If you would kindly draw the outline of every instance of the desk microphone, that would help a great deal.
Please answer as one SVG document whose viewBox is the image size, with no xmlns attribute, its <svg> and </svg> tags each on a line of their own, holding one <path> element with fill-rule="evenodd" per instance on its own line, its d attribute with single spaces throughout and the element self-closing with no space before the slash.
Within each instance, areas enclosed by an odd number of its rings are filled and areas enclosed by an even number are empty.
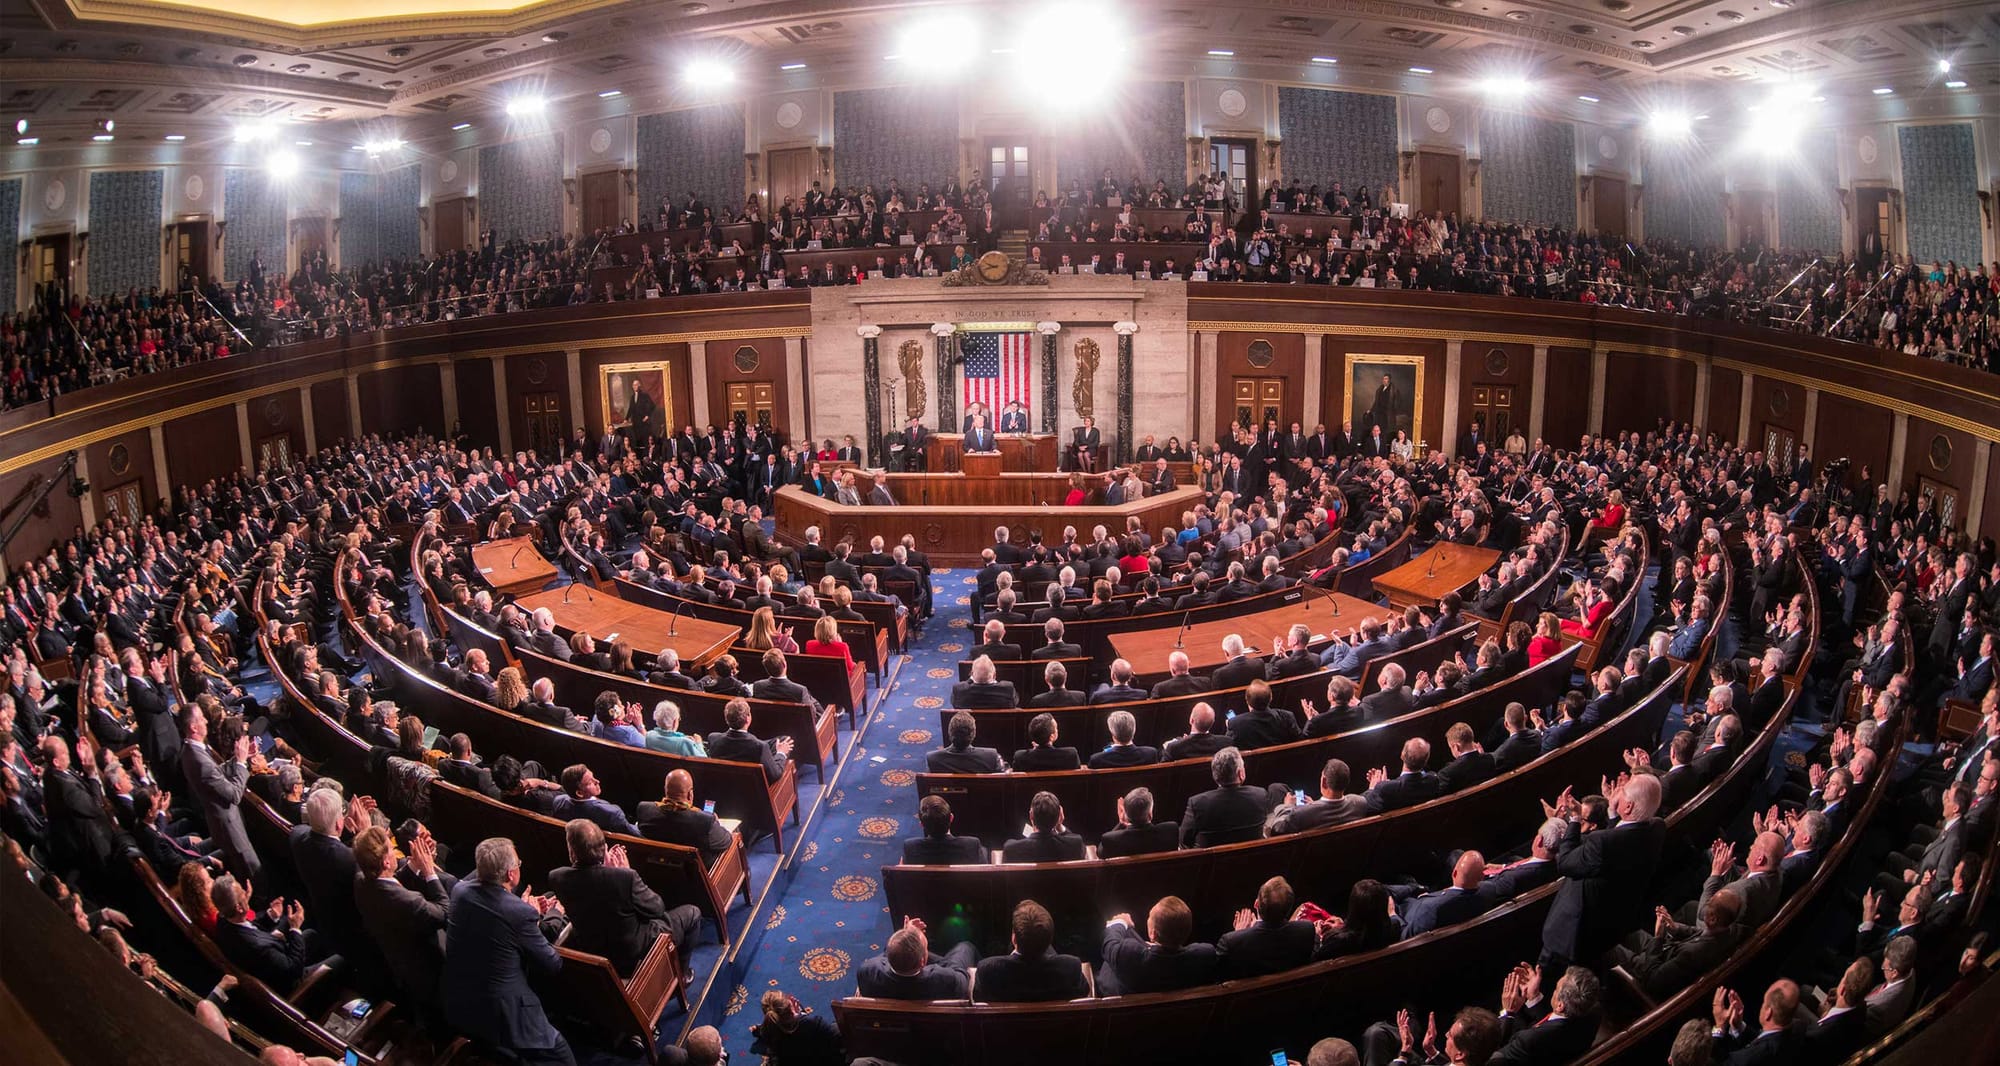
<svg viewBox="0 0 2000 1066">
<path fill-rule="evenodd" d="M 668 636 L 675 636 L 677 629 L 677 620 L 686 604 L 686 600 L 682 599 L 677 601 L 670 620 Z"/>
<path fill-rule="evenodd" d="M 510 558 L 510 570 L 517 569 L 517 561 L 520 554 L 532 546 L 530 542 L 524 542 Z"/>
<path fill-rule="evenodd" d="M 1306 582 L 1301 582 L 1298 587 L 1305 588 L 1324 596 L 1331 606 L 1331 616 L 1337 618 L 1340 614 L 1340 607 L 1338 597 L 1332 592 Z M 1309 604 L 1307 610 L 1309 611 Z"/>
<path fill-rule="evenodd" d="M 1426 577 L 1434 577 L 1436 572 L 1436 567 L 1440 557 L 1441 553 L 1437 552 L 1432 552 L 1427 566 Z"/>
<path fill-rule="evenodd" d="M 1184 611 L 1182 623 L 1176 635 L 1176 639 L 1174 647 L 1178 650 L 1183 648 L 1183 637 L 1189 625 L 1191 610 Z"/>
</svg>

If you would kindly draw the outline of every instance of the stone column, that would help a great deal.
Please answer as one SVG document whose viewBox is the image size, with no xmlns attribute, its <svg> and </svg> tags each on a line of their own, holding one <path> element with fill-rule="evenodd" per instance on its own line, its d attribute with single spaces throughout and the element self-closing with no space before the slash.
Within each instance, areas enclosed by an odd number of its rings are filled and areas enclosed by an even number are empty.
<svg viewBox="0 0 2000 1066">
<path fill-rule="evenodd" d="M 494 357 L 490 359 L 496 406 L 496 429 L 501 452 L 506 457 L 511 457 L 514 450 L 511 428 L 511 402 L 508 390 L 506 372 L 506 361 L 504 357 Z"/>
<path fill-rule="evenodd" d="M 1447 340 L 1446 353 L 1447 359 L 1443 416 L 1443 425 L 1438 445 L 1449 456 L 1456 455 L 1456 427 L 1461 420 L 1460 390 L 1462 386 L 1463 370 L 1462 366 L 1463 342 L 1457 339 Z"/>
<path fill-rule="evenodd" d="M 1323 420 L 1324 334 L 1308 333 L 1305 337 L 1305 360 L 1302 378 L 1304 393 L 1302 411 L 1302 430 L 1310 435 L 1315 426 Z M 1336 426 L 1330 428 L 1330 432 L 1337 430 Z"/>
<path fill-rule="evenodd" d="M 94 486 L 91 491 L 86 491 L 78 500 L 82 525 L 86 529 L 93 528 L 98 522 L 97 493 Z M 80 448 L 75 451 L 76 461 L 72 476 L 87 483 L 92 481 L 88 464 L 87 449 Z M 67 486 L 58 486 L 57 491 L 66 491 Z M 243 411 L 243 406 L 238 404 L 239 413 Z"/>
<path fill-rule="evenodd" d="M 239 442 L 239 454 L 242 469 L 254 474 L 254 455 L 247 402 L 239 401 L 234 406 Z"/>
<path fill-rule="evenodd" d="M 1752 404 L 1754 375 L 1748 372 L 1743 372 L 1739 402 L 1739 417 L 1736 432 L 1736 442 L 1739 447 L 1747 447 L 1751 433 L 1752 419 Z M 1901 434 L 1900 429 L 1896 435 L 1896 440 L 1900 442 Z"/>
<path fill-rule="evenodd" d="M 883 439 L 881 381 L 879 350 L 879 339 L 883 329 L 878 325 L 863 325 L 856 328 L 863 341 L 864 434 L 863 456 L 876 458 Z"/>
<path fill-rule="evenodd" d="M 458 399 L 456 393 L 455 363 L 448 358 L 440 366 L 440 388 L 445 434 L 449 438 L 459 421 Z"/>
<path fill-rule="evenodd" d="M 1594 436 L 1603 433 L 1603 420 L 1608 372 L 1608 351 L 1600 347 L 1594 347 L 1591 354 L 1591 376 L 1587 426 L 1587 432 Z"/>
<path fill-rule="evenodd" d="M 1533 350 L 1533 361 L 1530 398 L 1531 410 L 1527 434 L 1530 443 L 1543 437 L 1547 402 L 1546 394 L 1549 357 L 1549 345 L 1536 343 Z"/>
<path fill-rule="evenodd" d="M 1208 390 L 1221 388 L 1219 376 L 1218 332 L 1205 329 L 1196 333 L 1197 368 L 1194 380 L 1196 388 L 1191 407 L 1190 436 L 1191 441 L 1207 434 L 1203 427 L 1205 423 L 1204 405 L 1211 411 L 1215 406 Z"/>
<path fill-rule="evenodd" d="M 586 438 L 594 440 L 595 435 L 585 419 L 582 386 L 581 353 L 579 348 L 565 349 L 567 372 L 567 406 L 571 431 L 581 428 Z"/>
<path fill-rule="evenodd" d="M 1895 415 L 1893 424 L 1891 450 L 1886 478 L 1886 483 L 1891 486 L 1891 498 L 1895 499 L 1904 485 L 1906 476 L 1909 416 L 1900 412 Z"/>
<path fill-rule="evenodd" d="M 1973 482 L 1967 494 L 1968 500 L 1964 514 L 1965 528 L 1976 535 L 1980 528 L 1986 502 L 1986 492 L 1989 480 L 1993 443 L 1985 440 L 1979 440 L 1976 445 L 1974 460 Z"/>
<path fill-rule="evenodd" d="M 708 371 L 707 342 L 697 339 L 689 342 L 690 364 L 691 416 L 699 434 L 713 420 L 708 385 Z"/>
<path fill-rule="evenodd" d="M 1799 439 L 1816 454 L 1817 451 L 1816 430 L 1819 401 L 1819 389 L 1808 387 L 1806 391 L 1806 399 L 1803 430 Z"/>
<path fill-rule="evenodd" d="M 317 439 L 315 415 L 313 407 L 311 386 L 307 385 L 298 389 L 301 407 L 304 454 L 309 457 L 317 452 Z"/>
<path fill-rule="evenodd" d="M 345 378 L 346 383 L 350 430 L 349 440 L 359 440 L 365 432 L 362 422 L 360 401 L 357 375 L 351 374 Z"/>
<path fill-rule="evenodd" d="M 783 340 L 789 393 L 788 418 L 791 427 L 789 437 L 795 445 L 803 441 L 809 445 L 814 436 L 805 403 L 806 377 L 803 361 L 804 345 L 801 337 L 788 337 Z"/>
<path fill-rule="evenodd" d="M 1035 329 L 1041 336 L 1040 397 L 1040 433 L 1053 434 L 1058 432 L 1057 380 L 1059 355 L 1057 336 L 1062 327 L 1061 323 L 1053 321 L 1043 321 L 1036 324 Z"/>
<path fill-rule="evenodd" d="M 1706 431 L 1709 412 L 1709 392 L 1711 385 L 1711 365 L 1707 358 L 1698 359 L 1692 420 L 1693 425 L 1702 431 Z"/>
<path fill-rule="evenodd" d="M 1134 428 L 1133 405 L 1134 374 L 1133 357 L 1134 344 L 1133 336 L 1141 327 L 1134 321 L 1122 321 L 1112 324 L 1117 338 L 1116 372 L 1118 389 L 1117 416 L 1118 440 L 1116 454 L 1120 463 L 1129 463 L 1133 456 L 1133 434 Z"/>
<path fill-rule="evenodd" d="M 957 433 L 956 368 L 954 364 L 956 328 L 952 323 L 939 322 L 932 325 L 929 332 L 933 333 L 936 380 L 937 433 Z"/>
<path fill-rule="evenodd" d="M 164 431 L 162 424 L 156 422 L 149 429 L 149 433 L 154 460 L 154 475 L 157 488 L 157 499 L 173 501 L 174 496 L 168 464 Z"/>
</svg>

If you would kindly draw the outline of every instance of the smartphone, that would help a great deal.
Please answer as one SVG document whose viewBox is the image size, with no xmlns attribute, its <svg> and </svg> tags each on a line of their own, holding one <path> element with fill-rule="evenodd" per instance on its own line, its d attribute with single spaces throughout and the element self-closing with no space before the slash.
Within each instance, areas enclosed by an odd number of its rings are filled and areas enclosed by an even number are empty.
<svg viewBox="0 0 2000 1066">
<path fill-rule="evenodd" d="M 357 1019 L 365 1018 L 373 1007 L 369 1000 L 357 999 L 348 1004 L 348 1011 L 351 1017 Z"/>
<path fill-rule="evenodd" d="M 1288 1066 L 1289 1061 L 1286 1052 L 1282 1049 L 1278 1049 L 1271 1052 L 1271 1062 L 1272 1066 Z"/>
<path fill-rule="evenodd" d="M 703 809 L 705 813 L 713 816 L 715 812 L 716 804 L 712 798 L 703 802 Z"/>
<path fill-rule="evenodd" d="M 344 1059 L 344 1066 L 359 1066 L 360 1059 L 357 1051 L 351 1047 L 345 1050 Z"/>
<path fill-rule="evenodd" d="M 1297 805 L 1305 805 L 1308 801 L 1306 792 L 1302 789 L 1296 789 L 1294 792 L 1294 800 Z"/>
</svg>

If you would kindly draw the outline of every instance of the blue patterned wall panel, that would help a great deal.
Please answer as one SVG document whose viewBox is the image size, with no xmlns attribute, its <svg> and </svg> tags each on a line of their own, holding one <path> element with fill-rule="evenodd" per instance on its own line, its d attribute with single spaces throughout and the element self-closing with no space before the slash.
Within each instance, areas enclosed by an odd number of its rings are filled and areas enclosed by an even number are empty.
<svg viewBox="0 0 2000 1066">
<path fill-rule="evenodd" d="M 740 104 L 725 104 L 640 116 L 637 121 L 638 204 L 645 217 L 656 216 L 667 197 L 682 205 L 691 190 L 716 213 L 737 208 L 743 202 L 745 127 L 744 111 Z"/>
<path fill-rule="evenodd" d="M 386 172 L 343 172 L 340 176 L 340 238 L 342 266 L 357 269 L 367 264 L 414 258 L 419 250 L 417 211 L 420 179 L 418 165 L 414 164 Z"/>
<path fill-rule="evenodd" d="M 1397 98 L 1391 96 L 1294 87 L 1279 88 L 1278 118 L 1283 144 L 1283 168 L 1288 179 L 1295 178 L 1305 187 L 1316 183 L 1324 189 L 1338 179 L 1349 192 L 1364 183 L 1375 193 L 1396 183 L 1399 138 Z"/>
<path fill-rule="evenodd" d="M 1779 242 L 1784 248 L 1837 254 L 1841 247 L 1841 212 L 1837 189 L 1839 182 L 1837 170 L 1835 136 L 1832 130 L 1815 130 L 1806 135 L 1795 155 L 1776 164 L 1776 196 Z"/>
<path fill-rule="evenodd" d="M 88 230 L 91 238 L 88 253 L 88 291 L 94 295 L 124 295 L 129 289 L 152 290 L 159 286 L 162 250 L 162 211 L 164 172 L 159 170 L 95 172 L 90 177 Z"/>
<path fill-rule="evenodd" d="M 1108 167 L 1120 184 L 1137 174 L 1148 187 L 1156 179 L 1165 179 L 1171 189 L 1184 185 L 1186 112 L 1183 82 L 1139 82 L 1125 87 L 1116 100 L 1097 117 L 1080 119 L 1060 133 L 1057 155 L 1057 179 L 1059 188 L 1068 188 L 1073 180 L 1087 184 L 1096 181 Z"/>
<path fill-rule="evenodd" d="M 492 230 L 501 243 L 512 239 L 541 239 L 562 235 L 562 153 L 560 135 L 551 133 L 504 144 L 480 148 L 478 208 L 481 230 Z"/>
<path fill-rule="evenodd" d="M 1576 219 L 1576 174 L 1575 129 L 1571 124 L 1510 113 L 1481 111 L 1479 128 L 1481 166 L 1479 180 L 1483 187 L 1483 210 L 1485 218 L 1507 222 L 1574 227 Z"/>
<path fill-rule="evenodd" d="M 958 173 L 958 91 L 928 87 L 894 87 L 837 92 L 834 96 L 834 142 L 833 163 L 835 180 L 842 186 L 883 188 L 892 177 L 909 191 L 928 181 L 934 188 Z"/>
<path fill-rule="evenodd" d="M 1714 169 L 1715 164 L 1698 145 L 1658 147 L 1649 144 L 1643 152 L 1644 182 L 1640 205 L 1646 238 L 1668 240 L 1691 246 L 1719 246 L 1726 240 L 1721 179 Z"/>
<path fill-rule="evenodd" d="M 1901 127 L 1898 132 L 1902 163 L 1908 245 L 1911 256 L 1920 263 L 1954 261 L 1963 268 L 1980 260 L 1980 227 L 1974 133 L 1969 123 Z"/>
<path fill-rule="evenodd" d="M 16 253 L 20 237 L 20 211 L 23 187 L 22 178 L 0 180 L 0 304 L 12 311 L 16 292 L 19 259 Z"/>
<path fill-rule="evenodd" d="M 224 208 L 225 220 L 223 281 L 243 279 L 254 254 L 262 262 L 267 277 L 284 274 L 286 265 L 286 194 L 283 184 L 273 181 L 263 169 L 231 168 L 224 175 Z"/>
</svg>

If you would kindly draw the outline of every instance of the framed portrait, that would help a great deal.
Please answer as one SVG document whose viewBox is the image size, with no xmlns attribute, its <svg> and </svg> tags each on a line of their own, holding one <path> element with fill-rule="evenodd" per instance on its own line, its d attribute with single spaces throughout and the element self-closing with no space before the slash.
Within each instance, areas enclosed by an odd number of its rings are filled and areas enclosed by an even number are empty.
<svg viewBox="0 0 2000 1066">
<path fill-rule="evenodd" d="M 1423 356 L 1350 354 L 1345 356 L 1344 409 L 1356 435 L 1364 440 L 1369 437 L 1374 426 L 1381 425 L 1384 440 L 1393 441 L 1400 430 L 1415 445 L 1426 440 L 1421 420 L 1424 408 L 1425 360 Z"/>
<path fill-rule="evenodd" d="M 603 364 L 599 366 L 602 425 L 608 430 L 624 430 L 632 434 L 660 435 L 670 424 L 672 410 L 668 361 Z"/>
</svg>

